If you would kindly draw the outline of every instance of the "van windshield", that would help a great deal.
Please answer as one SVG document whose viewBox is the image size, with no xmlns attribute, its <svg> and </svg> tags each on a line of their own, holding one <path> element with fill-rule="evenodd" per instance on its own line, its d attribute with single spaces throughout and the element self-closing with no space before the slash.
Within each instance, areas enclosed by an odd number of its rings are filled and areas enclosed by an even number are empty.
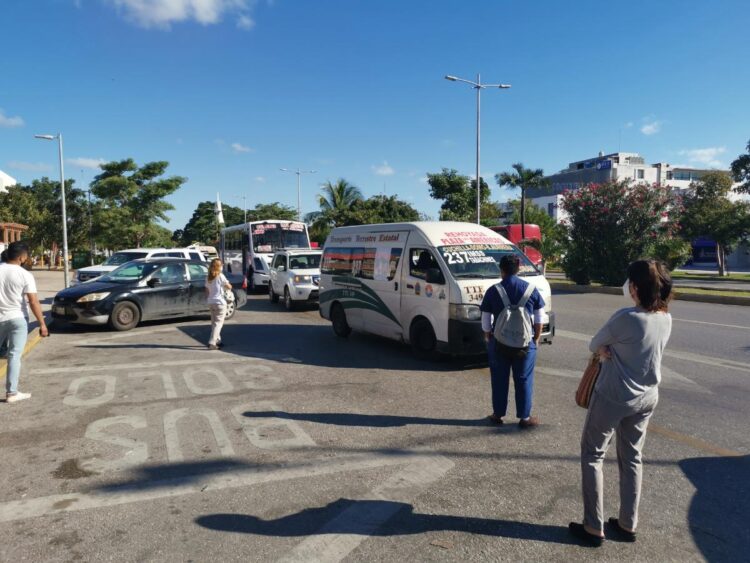
<svg viewBox="0 0 750 563">
<path fill-rule="evenodd" d="M 453 276 L 458 279 L 475 278 L 500 278 L 500 261 L 504 255 L 515 255 L 520 258 L 521 264 L 518 275 L 523 277 L 540 275 L 540 273 L 524 254 L 511 244 L 467 244 L 463 245 L 442 246 L 438 249 L 445 263 Z"/>
</svg>

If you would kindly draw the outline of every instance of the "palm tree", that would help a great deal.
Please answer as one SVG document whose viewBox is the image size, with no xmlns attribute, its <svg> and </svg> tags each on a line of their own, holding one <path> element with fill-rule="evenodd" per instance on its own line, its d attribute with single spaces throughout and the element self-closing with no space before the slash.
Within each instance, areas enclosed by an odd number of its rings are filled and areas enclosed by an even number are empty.
<svg viewBox="0 0 750 563">
<path fill-rule="evenodd" d="M 544 173 L 542 169 L 533 169 L 525 168 L 522 163 L 516 163 L 512 165 L 514 172 L 505 172 L 496 174 L 495 178 L 499 186 L 508 186 L 510 189 L 521 188 L 521 206 L 520 210 L 521 216 L 521 231 L 522 239 L 525 239 L 525 213 L 526 189 L 533 188 L 546 187 L 548 184 L 544 177 Z"/>
<path fill-rule="evenodd" d="M 322 213 L 339 211 L 348 208 L 355 202 L 363 199 L 363 194 L 359 188 L 349 183 L 346 179 L 341 178 L 334 183 L 328 181 L 322 185 L 322 193 L 318 198 L 320 208 Z"/>
</svg>

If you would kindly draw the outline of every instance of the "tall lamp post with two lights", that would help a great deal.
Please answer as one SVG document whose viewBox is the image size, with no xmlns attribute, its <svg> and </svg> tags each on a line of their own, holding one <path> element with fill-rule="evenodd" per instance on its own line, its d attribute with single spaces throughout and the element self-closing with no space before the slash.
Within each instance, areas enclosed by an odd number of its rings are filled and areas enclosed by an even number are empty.
<svg viewBox="0 0 750 563">
<path fill-rule="evenodd" d="M 480 224 L 481 206 L 480 154 L 480 131 L 481 109 L 481 90 L 486 89 L 494 88 L 505 89 L 511 88 L 510 84 L 482 84 L 480 74 L 477 74 L 476 82 L 450 75 L 445 76 L 446 80 L 457 82 L 462 82 L 470 85 L 476 92 L 477 109 L 476 114 L 476 172 L 477 208 L 477 224 Z"/>
</svg>

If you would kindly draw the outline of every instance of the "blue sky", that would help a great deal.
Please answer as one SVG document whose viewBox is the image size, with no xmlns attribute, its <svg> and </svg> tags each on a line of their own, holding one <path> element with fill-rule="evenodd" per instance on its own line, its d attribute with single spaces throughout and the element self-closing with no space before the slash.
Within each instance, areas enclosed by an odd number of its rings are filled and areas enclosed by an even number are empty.
<svg viewBox="0 0 750 563">
<path fill-rule="evenodd" d="M 57 176 L 55 145 L 32 139 L 33 134 L 64 132 L 67 176 L 88 183 L 97 172 L 91 168 L 100 159 L 168 160 L 170 172 L 190 179 L 175 197 L 170 229 L 182 227 L 199 201 L 213 199 L 218 190 L 226 203 L 240 206 L 243 194 L 249 203 L 279 201 L 296 206 L 296 178 L 279 172 L 279 167 L 317 169 L 318 174 L 303 177 L 303 212 L 314 210 L 320 182 L 344 177 L 368 194 L 397 194 L 434 218 L 440 203 L 429 198 L 424 173 L 449 166 L 473 175 L 475 102 L 471 88 L 442 79 L 447 74 L 513 84 L 510 90 L 486 91 L 482 99 L 482 175 L 488 179 L 518 161 L 553 172 L 576 160 L 619 149 L 641 153 L 649 160 L 705 167 L 725 167 L 743 150 L 750 136 L 747 3 L 742 1 L 634 1 L 627 3 L 489 0 L 465 2 L 441 0 L 1 0 L 4 46 L 0 54 L 0 168 L 24 183 L 42 175 Z M 515 194 L 494 186 L 493 199 L 504 200 Z"/>
</svg>

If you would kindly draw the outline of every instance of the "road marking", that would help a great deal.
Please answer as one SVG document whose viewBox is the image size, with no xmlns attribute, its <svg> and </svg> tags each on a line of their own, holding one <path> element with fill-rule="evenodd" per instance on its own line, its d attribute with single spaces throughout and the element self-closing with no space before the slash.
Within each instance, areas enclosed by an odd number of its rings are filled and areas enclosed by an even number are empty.
<svg viewBox="0 0 750 563">
<path fill-rule="evenodd" d="M 750 330 L 750 327 L 746 326 L 726 324 L 717 323 L 702 321 L 683 319 L 672 318 L 675 321 L 690 323 L 701 324 L 715 326 L 740 329 Z"/>
<path fill-rule="evenodd" d="M 685 376 L 665 366 L 662 366 L 662 379 L 661 386 L 668 388 L 682 388 L 687 387 L 697 392 L 711 393 L 711 390 L 709 390 Z M 583 371 L 577 371 L 561 368 L 553 368 L 536 365 L 535 371 L 542 374 L 567 378 L 579 380 L 582 377 Z"/>
<path fill-rule="evenodd" d="M 216 443 L 223 457 L 231 457 L 235 454 L 234 449 L 218 415 L 215 411 L 207 408 L 183 408 L 166 412 L 163 417 L 163 422 L 168 461 L 171 463 L 183 462 L 184 458 L 180 444 L 178 429 L 178 422 L 185 417 L 192 417 L 201 416 L 208 422 L 213 434 Z"/>
<path fill-rule="evenodd" d="M 720 447 L 695 437 L 677 432 L 656 424 L 650 423 L 648 427 L 648 432 L 652 432 L 704 452 L 718 456 L 733 457 L 739 457 L 745 455 L 738 452 Z"/>
<path fill-rule="evenodd" d="M 191 366 L 201 364 L 216 364 L 254 362 L 266 360 L 296 363 L 301 363 L 299 359 L 288 356 L 257 354 L 251 357 L 218 357 L 214 352 L 214 357 L 203 359 L 192 359 L 155 362 L 137 362 L 117 364 L 89 365 L 43 368 L 33 370 L 34 375 L 47 375 L 63 373 L 78 373 L 83 372 L 128 370 L 133 371 L 151 369 L 170 366 Z"/>
<path fill-rule="evenodd" d="M 439 480 L 454 466 L 453 462 L 443 456 L 424 460 L 416 460 L 375 488 L 367 495 L 357 500 L 371 500 L 390 501 L 374 508 L 370 505 L 367 509 L 355 505 L 345 510 L 321 527 L 315 534 L 310 536 L 295 547 L 290 554 L 279 560 L 285 563 L 328 562 L 341 561 L 384 524 L 402 508 L 404 503 L 410 504 L 422 489 Z M 331 531 L 344 528 L 357 529 L 358 533 L 335 533 Z"/>
<path fill-rule="evenodd" d="M 232 467 L 230 472 L 219 474 L 195 475 L 157 481 L 142 481 L 110 486 L 105 490 L 60 494 L 21 500 L 8 501 L 0 503 L 0 523 L 76 511 L 115 506 L 158 499 L 229 489 L 302 478 L 322 476 L 348 472 L 419 463 L 428 465 L 441 462 L 441 457 L 418 453 L 407 454 L 369 454 L 319 459 L 295 464 L 258 467 Z"/>
<path fill-rule="evenodd" d="M 677 351 L 666 349 L 664 352 L 664 356 L 681 360 L 685 360 L 710 366 L 715 368 L 720 367 L 742 371 L 750 373 L 750 364 L 721 358 L 681 351 Z M 562 337 L 586 342 L 590 342 L 593 337 L 585 334 L 563 330 L 556 330 L 556 335 Z"/>
</svg>

